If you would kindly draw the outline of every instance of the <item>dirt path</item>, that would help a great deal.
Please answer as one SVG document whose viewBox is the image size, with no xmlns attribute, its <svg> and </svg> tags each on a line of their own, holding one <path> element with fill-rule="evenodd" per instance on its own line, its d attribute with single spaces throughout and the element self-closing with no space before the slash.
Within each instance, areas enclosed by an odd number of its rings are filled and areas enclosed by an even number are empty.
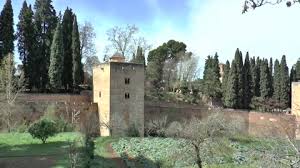
<svg viewBox="0 0 300 168">
<path fill-rule="evenodd" d="M 118 167 L 119 168 L 127 168 L 126 164 L 124 162 L 117 154 L 113 149 L 110 143 L 109 145 L 108 143 L 107 148 L 107 152 L 110 153 L 111 157 L 112 160 L 115 161 L 115 162 Z"/>
<path fill-rule="evenodd" d="M 55 159 L 52 157 L 48 157 L 44 156 L 46 157 L 16 157 L 4 158 L 0 158 L 0 167 L 3 168 L 49 168 L 54 166 L 55 164 Z"/>
</svg>

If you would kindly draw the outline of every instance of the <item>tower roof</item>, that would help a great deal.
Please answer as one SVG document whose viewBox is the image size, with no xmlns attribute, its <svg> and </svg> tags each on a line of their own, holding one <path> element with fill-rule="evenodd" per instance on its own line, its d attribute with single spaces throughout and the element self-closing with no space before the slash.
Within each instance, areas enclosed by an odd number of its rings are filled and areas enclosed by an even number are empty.
<svg viewBox="0 0 300 168">
<path fill-rule="evenodd" d="M 125 58 L 122 54 L 118 53 L 115 53 L 114 55 L 110 57 L 110 62 L 125 62 Z"/>
</svg>

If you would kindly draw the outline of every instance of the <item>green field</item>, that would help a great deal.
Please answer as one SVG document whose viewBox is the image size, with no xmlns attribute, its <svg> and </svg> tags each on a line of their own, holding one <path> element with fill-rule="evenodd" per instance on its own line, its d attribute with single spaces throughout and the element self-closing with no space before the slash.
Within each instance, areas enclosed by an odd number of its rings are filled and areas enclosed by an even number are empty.
<svg viewBox="0 0 300 168">
<path fill-rule="evenodd" d="M 135 168 L 154 168 L 158 167 L 167 168 L 172 167 L 193 168 L 197 167 L 195 163 L 193 149 L 187 141 L 182 139 L 162 138 L 124 138 L 100 137 L 95 139 L 95 148 L 94 152 L 95 156 L 91 167 L 100 168 L 124 168 L 128 167 Z M 82 136 L 78 133 L 58 133 L 55 137 L 49 138 L 46 144 L 42 144 L 40 140 L 34 139 L 27 133 L 2 133 L 0 136 L 0 168 L 12 167 L 33 168 L 43 167 L 60 168 L 65 168 L 69 167 L 69 159 L 68 154 L 69 146 L 69 142 L 76 140 L 78 149 L 82 148 Z M 273 150 L 280 146 L 285 145 L 281 142 L 272 140 L 247 137 L 241 136 L 222 141 L 222 144 L 212 144 L 211 153 L 202 153 L 202 157 L 206 168 L 232 168 L 230 167 L 252 168 L 259 167 L 258 164 L 262 161 L 263 151 L 268 151 Z"/>
</svg>

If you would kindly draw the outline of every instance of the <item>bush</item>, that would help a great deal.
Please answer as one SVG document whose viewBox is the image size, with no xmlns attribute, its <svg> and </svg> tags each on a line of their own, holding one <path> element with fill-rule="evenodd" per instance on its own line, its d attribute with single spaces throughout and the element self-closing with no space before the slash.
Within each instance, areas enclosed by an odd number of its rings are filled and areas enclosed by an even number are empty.
<svg viewBox="0 0 300 168">
<path fill-rule="evenodd" d="M 88 168 L 90 168 L 92 165 L 94 159 L 94 155 L 95 145 L 93 138 L 89 136 L 86 136 L 85 139 L 84 144 L 83 161 L 83 167 Z"/>
<path fill-rule="evenodd" d="M 165 116 L 160 119 L 150 121 L 150 122 L 145 125 L 146 126 L 145 129 L 145 134 L 146 136 L 159 137 L 165 137 L 165 133 L 167 128 L 167 116 Z"/>
<path fill-rule="evenodd" d="M 57 129 L 55 123 L 51 120 L 43 119 L 37 122 L 32 125 L 31 125 L 28 131 L 31 135 L 33 138 L 37 138 L 39 139 L 45 144 L 47 139 L 52 136 L 53 136 L 57 133 Z"/>
<path fill-rule="evenodd" d="M 63 118 L 57 118 L 59 119 L 55 119 L 55 121 L 56 127 L 58 132 L 70 132 L 74 131 L 74 125 L 70 123 Z"/>
<path fill-rule="evenodd" d="M 140 137 L 140 134 L 138 129 L 136 125 L 132 124 L 133 125 L 130 125 L 127 131 L 127 136 L 130 137 Z"/>
</svg>

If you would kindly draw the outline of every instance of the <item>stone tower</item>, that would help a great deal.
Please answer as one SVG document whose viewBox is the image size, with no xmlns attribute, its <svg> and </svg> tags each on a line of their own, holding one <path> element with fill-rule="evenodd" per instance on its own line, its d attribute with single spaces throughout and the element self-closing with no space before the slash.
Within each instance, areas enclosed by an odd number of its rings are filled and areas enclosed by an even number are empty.
<svg viewBox="0 0 300 168">
<path fill-rule="evenodd" d="M 93 68 L 93 101 L 98 104 L 98 108 L 100 125 L 100 136 L 121 135 L 125 135 L 129 129 L 134 127 L 138 129 L 140 135 L 144 135 L 144 65 L 142 64 L 126 63 L 124 56 L 118 54 L 114 54 L 110 59 L 109 63 L 103 63 L 98 66 Z"/>
</svg>

